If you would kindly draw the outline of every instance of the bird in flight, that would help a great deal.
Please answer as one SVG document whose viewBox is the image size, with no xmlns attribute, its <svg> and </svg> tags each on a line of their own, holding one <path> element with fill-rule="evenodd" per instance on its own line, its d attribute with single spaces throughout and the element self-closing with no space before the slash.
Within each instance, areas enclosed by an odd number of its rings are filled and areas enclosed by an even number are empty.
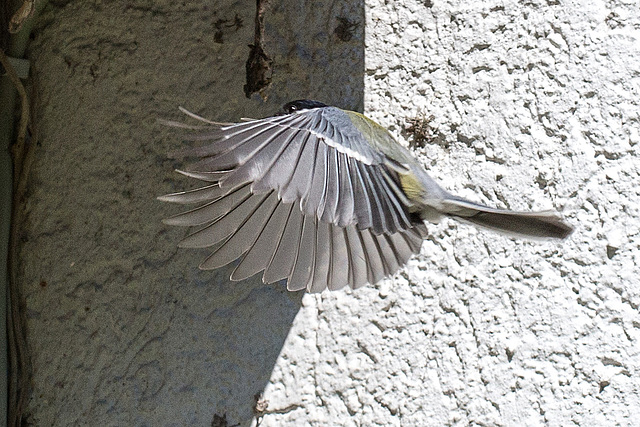
<svg viewBox="0 0 640 427">
<path fill-rule="evenodd" d="M 182 109 L 188 115 L 200 121 L 199 126 L 169 121 L 164 123 L 190 131 L 186 139 L 200 142 L 204 145 L 177 151 L 175 157 L 190 157 L 198 160 L 179 173 L 206 183 L 202 188 L 158 197 L 163 201 L 184 204 L 200 204 L 196 208 L 165 219 L 165 224 L 198 228 L 178 244 L 182 248 L 214 248 L 199 268 L 213 270 L 238 260 L 230 280 L 242 280 L 261 272 L 264 284 L 286 279 L 288 289 L 315 292 L 338 289 L 348 285 L 353 288 L 376 282 L 400 269 L 414 253 L 418 253 L 427 234 L 426 222 L 436 222 L 443 217 L 449 217 L 514 236 L 534 238 L 565 238 L 574 230 L 553 211 L 521 212 L 493 208 L 472 202 L 451 194 L 438 185 L 409 151 L 399 144 L 385 128 L 360 113 L 344 110 L 315 101 L 297 100 L 284 105 L 282 114 L 262 119 L 248 119 L 239 123 L 215 123 Z"/>
</svg>

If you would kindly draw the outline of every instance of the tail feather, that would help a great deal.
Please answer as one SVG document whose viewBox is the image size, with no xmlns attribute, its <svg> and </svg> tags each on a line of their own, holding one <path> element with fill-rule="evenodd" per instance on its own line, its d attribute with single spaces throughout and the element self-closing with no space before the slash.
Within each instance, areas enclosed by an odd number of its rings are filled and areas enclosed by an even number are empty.
<svg viewBox="0 0 640 427">
<path fill-rule="evenodd" d="M 556 238 L 563 239 L 569 236 L 573 231 L 573 227 L 563 222 L 559 215 L 554 211 L 524 212 L 511 211 L 491 208 L 458 198 L 444 201 L 446 208 L 444 213 L 461 220 L 510 235 L 533 238 Z"/>
</svg>

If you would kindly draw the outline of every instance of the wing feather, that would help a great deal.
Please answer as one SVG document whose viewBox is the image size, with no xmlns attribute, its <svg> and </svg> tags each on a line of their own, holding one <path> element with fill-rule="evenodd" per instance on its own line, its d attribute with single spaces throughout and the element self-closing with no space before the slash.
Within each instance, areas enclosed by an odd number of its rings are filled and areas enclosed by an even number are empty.
<svg viewBox="0 0 640 427">
<path fill-rule="evenodd" d="M 318 146 L 315 142 L 311 141 L 310 133 L 302 142 L 303 146 L 300 154 L 295 165 L 290 167 L 293 171 L 292 177 L 287 183 L 281 191 L 280 195 L 284 203 L 290 203 L 299 200 L 301 204 L 303 199 L 308 194 L 313 178 L 315 168 Z"/>
<path fill-rule="evenodd" d="M 316 239 L 317 233 L 316 229 L 317 223 L 317 216 L 304 216 L 303 227 L 298 249 L 296 253 L 294 265 L 287 284 L 287 289 L 291 291 L 301 290 L 307 288 L 312 276 L 315 262 Z"/>
<path fill-rule="evenodd" d="M 367 275 L 367 279 L 369 283 L 376 283 L 385 276 L 385 270 L 374 234 L 371 231 L 371 229 L 361 230 L 360 235 L 366 259 Z"/>
<path fill-rule="evenodd" d="M 172 203 L 185 204 L 199 203 L 220 198 L 229 192 L 229 189 L 221 189 L 219 185 L 216 183 L 210 185 L 192 190 L 170 194 L 158 197 L 158 200 Z"/>
<path fill-rule="evenodd" d="M 331 260 L 329 272 L 328 286 L 330 290 L 336 290 L 346 286 L 349 282 L 349 251 L 346 239 L 346 233 L 344 229 L 334 225 L 331 225 Z"/>
<path fill-rule="evenodd" d="M 306 142 L 304 138 L 308 138 L 308 134 L 304 133 L 300 130 L 296 130 L 291 136 L 280 152 L 273 156 L 272 162 L 262 176 L 254 181 L 252 185 L 252 191 L 257 192 L 263 192 L 269 189 L 275 189 L 281 194 L 283 189 L 288 185 L 297 167 L 292 167 L 292 165 L 298 165 L 302 148 Z"/>
<path fill-rule="evenodd" d="M 345 234 L 349 255 L 349 284 L 355 289 L 365 285 L 368 281 L 367 260 L 362 238 L 356 227 L 350 226 L 345 229 Z"/>
<path fill-rule="evenodd" d="M 315 259 L 312 273 L 306 287 L 309 292 L 320 292 L 327 288 L 332 255 L 331 238 L 330 224 L 322 221 L 316 221 L 316 236 Z"/>
<path fill-rule="evenodd" d="M 233 168 L 243 164 L 255 154 L 279 136 L 287 129 L 279 126 L 270 126 L 266 124 L 258 128 L 261 132 L 251 133 L 248 132 L 240 142 L 234 141 L 231 147 L 193 164 L 190 169 L 196 171 L 214 171 Z M 223 142 L 228 142 L 228 139 Z"/>
<path fill-rule="evenodd" d="M 384 234 L 374 235 L 378 250 L 379 251 L 384 268 L 384 272 L 385 276 L 389 276 L 395 273 L 399 269 L 400 265 L 398 262 L 395 248 L 388 239 L 388 236 Z"/>
<path fill-rule="evenodd" d="M 337 213 L 338 207 L 338 201 L 341 196 L 340 191 L 340 175 L 338 153 L 336 149 L 329 149 L 327 157 L 326 177 L 326 181 L 324 199 L 324 206 L 319 213 L 320 219 L 325 222 L 334 224 L 338 223 Z"/>
<path fill-rule="evenodd" d="M 216 199 L 199 207 L 173 216 L 163 220 L 164 224 L 182 226 L 193 226 L 200 225 L 214 221 L 226 214 L 251 196 L 251 193 L 248 184 L 229 192 L 224 196 Z"/>
<path fill-rule="evenodd" d="M 183 136 L 183 139 L 189 141 L 208 141 L 209 145 L 185 148 L 172 153 L 174 157 L 207 157 L 221 154 L 229 151 L 242 144 L 251 138 L 270 127 L 270 125 L 259 120 L 249 122 L 223 126 L 212 124 L 206 132 L 192 133 Z"/>
<path fill-rule="evenodd" d="M 266 197 L 266 195 L 258 195 L 254 196 L 250 196 L 223 215 L 204 227 L 186 237 L 179 243 L 179 247 L 188 248 L 201 248 L 210 247 L 224 240 L 235 232 L 253 213 L 260 205 Z"/>
<path fill-rule="evenodd" d="M 358 130 L 343 121 L 340 110 L 328 107 L 282 116 L 233 124 L 218 124 L 206 121 L 204 126 L 182 126 L 198 133 L 189 139 L 209 142 L 204 146 L 183 150 L 180 155 L 201 157 L 182 174 L 210 183 L 202 188 L 161 196 L 159 200 L 181 204 L 204 203 L 200 206 L 164 220 L 168 225 L 203 226 L 180 242 L 180 247 L 215 247 L 214 251 L 200 266 L 204 269 L 216 268 L 240 259 L 231 276 L 232 280 L 243 280 L 263 270 L 262 280 L 267 284 L 286 278 L 289 290 L 306 289 L 311 292 L 338 289 L 346 285 L 356 288 L 395 273 L 421 246 L 427 228 L 409 213 L 411 203 L 403 192 L 398 177 L 403 165 L 396 165 L 370 145 Z"/>
<path fill-rule="evenodd" d="M 299 131 L 292 129 L 287 129 L 283 128 L 271 135 L 269 140 L 266 141 L 261 145 L 252 153 L 241 159 L 238 166 L 221 181 L 222 187 L 232 187 L 249 182 L 260 180 L 278 159 L 280 155 L 287 147 L 293 137 Z M 268 186 L 268 190 L 277 189 L 272 186 Z M 251 191 L 255 192 L 255 186 Z M 277 137 L 278 141 L 274 141 Z"/>
<path fill-rule="evenodd" d="M 266 283 L 272 283 L 289 277 L 293 268 L 302 236 L 303 216 L 300 210 L 293 204 L 289 204 L 286 225 L 280 239 L 277 243 L 277 248 L 263 275 L 263 281 Z"/>
<path fill-rule="evenodd" d="M 267 268 L 272 261 L 285 230 L 290 214 L 291 206 L 283 203 L 278 203 L 271 216 L 265 224 L 254 244 L 249 249 L 231 275 L 231 280 L 242 280 L 250 277 Z M 285 272 L 282 278 L 287 276 L 289 272 Z"/>
<path fill-rule="evenodd" d="M 372 207 L 373 203 L 370 199 L 366 186 L 366 182 L 358 162 L 354 158 L 349 158 L 349 168 L 353 177 L 352 182 L 354 198 L 354 210 L 357 220 L 358 227 L 362 229 L 372 227 L 373 223 L 373 217 L 374 213 Z"/>
<path fill-rule="evenodd" d="M 408 215 L 407 206 L 403 204 L 401 200 L 394 194 L 394 190 L 389 186 L 385 177 L 386 173 L 378 171 L 371 174 L 375 180 L 375 184 L 383 197 L 386 208 L 385 215 L 386 219 L 385 230 L 403 230 L 411 227 L 411 223 Z"/>
<path fill-rule="evenodd" d="M 384 228 L 383 224 L 386 220 L 383 206 L 380 197 L 381 197 L 376 190 L 372 181 L 372 177 L 367 169 L 367 165 L 358 162 L 358 168 L 360 169 L 363 180 L 364 191 L 365 191 L 370 202 L 369 208 L 371 212 L 371 220 L 372 218 L 371 228 L 377 233 L 383 232 Z"/>
<path fill-rule="evenodd" d="M 231 171 L 226 170 L 224 171 L 202 172 L 185 171 L 179 170 L 175 170 L 179 173 L 188 177 L 194 178 L 202 181 L 209 182 L 217 183 L 219 181 Z"/>
<path fill-rule="evenodd" d="M 206 146 L 184 149 L 181 155 L 200 157 L 199 161 L 191 165 L 187 174 L 211 182 L 218 182 L 222 188 L 233 187 L 250 182 L 252 193 L 263 193 L 275 189 L 285 203 L 298 201 L 305 215 L 315 214 L 323 220 L 343 227 L 357 222 L 360 229 L 373 227 L 376 234 L 397 232 L 411 227 L 406 211 L 410 206 L 399 185 L 397 174 L 391 172 L 401 166 L 377 150 L 353 124 L 346 113 L 334 107 L 327 107 L 301 111 L 297 113 L 234 124 L 224 125 L 206 121 L 205 132 L 199 126 L 192 130 L 195 134 L 191 139 L 209 142 Z M 220 176 L 207 176 L 220 171 Z"/>
<path fill-rule="evenodd" d="M 335 224 L 340 227 L 344 227 L 355 222 L 356 218 L 354 210 L 354 193 L 351 172 L 351 168 L 348 166 L 349 162 L 348 158 L 344 153 L 339 153 L 338 156 L 339 159 L 338 170 L 340 182 L 338 186 L 339 190 L 339 196 L 337 197 L 336 216 Z"/>
<path fill-rule="evenodd" d="M 317 145 L 317 152 L 315 158 L 315 165 L 313 169 L 313 176 L 310 188 L 305 196 L 301 199 L 301 208 L 306 215 L 317 215 L 323 204 L 327 181 L 326 177 L 327 171 L 327 160 L 328 154 L 327 152 L 330 148 L 323 144 Z"/>
<path fill-rule="evenodd" d="M 277 194 L 273 192 L 268 195 L 251 197 L 261 200 L 254 209 L 254 210 L 247 215 L 244 222 L 230 235 L 228 239 L 207 258 L 200 266 L 203 270 L 215 269 L 228 264 L 239 258 L 251 248 L 259 237 L 269 219 L 277 207 L 278 201 Z"/>
<path fill-rule="evenodd" d="M 411 230 L 407 230 L 407 232 L 403 233 L 398 233 L 390 235 L 384 235 L 388 241 L 389 245 L 394 249 L 394 252 L 397 263 L 401 266 L 405 264 L 414 252 L 411 246 L 407 241 L 409 238 L 405 236 L 409 234 Z"/>
</svg>

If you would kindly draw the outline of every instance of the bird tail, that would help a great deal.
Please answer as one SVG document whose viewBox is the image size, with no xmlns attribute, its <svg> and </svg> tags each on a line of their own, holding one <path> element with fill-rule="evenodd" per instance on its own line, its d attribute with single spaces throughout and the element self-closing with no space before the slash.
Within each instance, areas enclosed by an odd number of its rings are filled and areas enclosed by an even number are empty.
<svg viewBox="0 0 640 427">
<path fill-rule="evenodd" d="M 556 238 L 563 239 L 569 236 L 573 231 L 573 227 L 565 223 L 555 211 L 521 212 L 497 209 L 474 203 L 458 197 L 453 196 L 443 202 L 443 214 L 483 227 L 518 237 L 537 238 Z"/>
</svg>

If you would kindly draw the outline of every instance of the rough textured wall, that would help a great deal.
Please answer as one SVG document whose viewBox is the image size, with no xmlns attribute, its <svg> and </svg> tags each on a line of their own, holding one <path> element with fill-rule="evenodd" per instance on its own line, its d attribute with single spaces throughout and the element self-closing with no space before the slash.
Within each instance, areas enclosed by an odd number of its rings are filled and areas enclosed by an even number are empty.
<svg viewBox="0 0 640 427">
<path fill-rule="evenodd" d="M 264 389 L 269 405 L 261 426 L 306 425 L 631 425 L 640 414 L 640 380 L 639 192 L 640 11 L 633 2 L 388 2 L 308 2 L 274 3 L 266 17 L 266 34 L 276 65 L 268 102 L 243 98 L 244 63 L 252 37 L 253 2 L 159 1 L 53 1 L 41 19 L 31 51 L 39 99 L 37 121 L 39 144 L 29 203 L 29 228 L 25 234 L 23 283 L 34 366 L 33 396 L 29 405 L 30 420 L 37 425 L 211 425 L 216 413 L 232 424 L 250 425 L 253 396 Z M 516 241 L 449 221 L 433 227 L 420 255 L 392 279 L 358 290 L 315 295 L 287 294 L 281 286 L 263 286 L 257 277 L 241 283 L 228 283 L 228 270 L 201 273 L 195 268 L 203 253 L 174 249 L 184 231 L 163 227 L 159 221 L 176 210 L 156 202 L 153 197 L 192 184 L 170 172 L 177 165 L 163 155 L 180 144 L 178 137 L 155 124 L 156 117 L 177 117 L 178 104 L 216 120 L 271 114 L 286 100 L 309 97 L 365 111 L 403 140 L 412 138 L 402 132 L 408 118 L 429 117 L 433 138 L 416 150 L 431 174 L 452 192 L 493 205 L 519 209 L 559 209 L 577 229 L 566 243 Z M 340 16 L 360 23 L 349 42 L 336 37 Z M 244 20 L 241 28 L 228 27 L 237 14 Z"/>
<path fill-rule="evenodd" d="M 253 420 L 254 395 L 263 390 L 301 303 L 302 293 L 289 294 L 282 286 L 263 286 L 257 277 L 239 284 L 227 281 L 230 269 L 202 273 L 196 268 L 206 252 L 177 250 L 176 245 L 188 230 L 165 227 L 160 221 L 180 209 L 154 200 L 159 195 L 196 185 L 172 171 L 181 164 L 167 159 L 166 153 L 181 146 L 179 134 L 156 123 L 157 118 L 183 119 L 178 105 L 218 121 L 271 115 L 286 101 L 311 95 L 359 109 L 363 107 L 363 35 L 344 43 L 332 33 L 340 23 L 336 17 L 346 15 L 363 22 L 363 4 L 328 2 L 273 4 L 266 16 L 267 49 L 274 60 L 273 87 L 265 104 L 258 96 L 246 100 L 243 90 L 248 44 L 252 42 L 255 2 L 155 1 L 53 1 L 39 20 L 30 52 L 37 95 L 36 125 L 39 142 L 30 190 L 28 225 L 24 238 L 22 287 L 26 301 L 29 341 L 34 367 L 33 392 L 27 411 L 33 425 L 210 425 L 216 414 L 247 426 Z M 242 20 L 242 26 L 234 26 L 236 15 Z"/>
<path fill-rule="evenodd" d="M 392 280 L 359 291 L 307 296 L 266 391 L 274 408 L 302 405 L 286 415 L 268 415 L 263 426 L 308 421 L 316 424 L 405 426 L 480 425 L 530 426 L 539 425 L 634 425 L 640 413 L 640 255 L 640 133 L 640 13 L 635 3 L 613 2 L 395 2 L 369 1 L 367 5 L 365 111 L 400 136 L 408 118 L 432 116 L 433 141 L 417 151 L 431 174 L 453 192 L 492 205 L 521 209 L 559 209 L 577 229 L 567 242 L 520 242 L 449 221 L 430 228 L 433 236 L 424 243 L 422 254 Z"/>
</svg>

